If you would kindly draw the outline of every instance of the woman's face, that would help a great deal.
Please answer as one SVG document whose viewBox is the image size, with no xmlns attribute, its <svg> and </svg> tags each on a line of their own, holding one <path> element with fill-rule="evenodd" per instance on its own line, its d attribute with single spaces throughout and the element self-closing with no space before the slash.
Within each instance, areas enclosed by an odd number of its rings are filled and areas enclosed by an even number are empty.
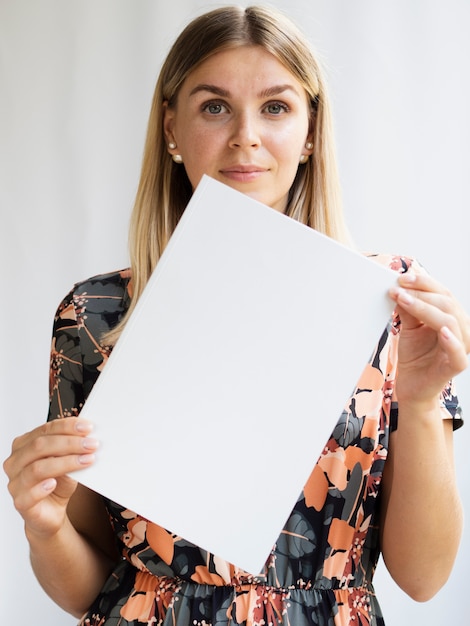
<svg viewBox="0 0 470 626">
<path fill-rule="evenodd" d="M 285 210 L 289 190 L 295 177 L 301 155 L 309 155 L 313 151 L 306 148 L 306 143 L 312 140 L 309 126 L 310 110 L 307 94 L 298 80 L 271 54 L 260 46 L 245 46 L 216 53 L 196 68 L 182 84 L 175 107 L 165 109 L 164 128 L 167 141 L 176 143 L 177 147 L 169 150 L 170 154 L 180 154 L 189 179 L 194 190 L 204 173 L 279 211 Z"/>
</svg>

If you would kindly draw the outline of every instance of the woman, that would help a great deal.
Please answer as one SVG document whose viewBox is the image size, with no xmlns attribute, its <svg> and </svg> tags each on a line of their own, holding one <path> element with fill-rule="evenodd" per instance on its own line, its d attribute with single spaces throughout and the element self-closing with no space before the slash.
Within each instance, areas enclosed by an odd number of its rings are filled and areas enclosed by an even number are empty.
<svg viewBox="0 0 470 626">
<path fill-rule="evenodd" d="M 411 259 L 377 256 L 376 260 L 397 270 L 398 282 L 390 294 L 397 306 L 394 314 L 308 481 L 262 572 L 254 577 L 79 485 L 65 474 L 93 463 L 97 445 L 90 424 L 77 416 L 203 173 L 207 174 L 340 241 L 349 241 L 340 208 L 328 102 L 321 74 L 305 40 L 288 20 L 268 9 L 228 7 L 212 11 L 193 21 L 177 39 L 163 66 L 154 94 L 140 182 L 130 230 L 132 269 L 95 277 L 75 286 L 60 305 L 55 320 L 51 362 L 51 401 L 48 423 L 16 439 L 4 465 L 16 507 L 24 518 L 34 571 L 47 593 L 63 608 L 80 618 L 80 625 L 173 624 L 282 624 L 309 625 L 384 624 L 371 582 L 380 551 L 394 580 L 416 600 L 426 600 L 436 593 L 450 574 L 461 534 L 462 516 L 452 460 L 452 431 L 462 423 L 451 379 L 466 367 L 470 343 L 470 320 L 447 290 L 422 271 Z"/>
</svg>

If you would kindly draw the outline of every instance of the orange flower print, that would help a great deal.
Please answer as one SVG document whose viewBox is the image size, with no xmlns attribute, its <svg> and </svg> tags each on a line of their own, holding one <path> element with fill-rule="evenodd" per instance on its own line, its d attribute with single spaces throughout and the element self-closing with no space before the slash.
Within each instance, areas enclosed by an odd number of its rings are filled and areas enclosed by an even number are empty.
<svg viewBox="0 0 470 626">
<path fill-rule="evenodd" d="M 288 591 L 260 585 L 258 586 L 247 586 L 238 590 L 227 616 L 237 624 L 246 624 L 246 626 L 265 626 L 269 625 L 274 626 L 283 624 L 283 616 L 285 615 L 290 595 Z"/>
<path fill-rule="evenodd" d="M 147 572 L 137 571 L 135 579 L 134 588 L 127 601 L 121 609 L 121 616 L 128 621 L 132 622 L 134 620 L 149 625 L 163 619 L 168 610 L 170 610 L 173 605 L 175 595 L 179 590 L 179 586 L 173 579 L 161 578 L 156 577 Z"/>
</svg>

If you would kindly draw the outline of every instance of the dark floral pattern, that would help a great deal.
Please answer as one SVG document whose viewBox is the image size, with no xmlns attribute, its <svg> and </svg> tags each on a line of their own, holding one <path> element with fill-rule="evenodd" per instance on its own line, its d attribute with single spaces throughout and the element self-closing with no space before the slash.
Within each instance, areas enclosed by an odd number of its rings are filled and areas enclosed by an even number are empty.
<svg viewBox="0 0 470 626">
<path fill-rule="evenodd" d="M 257 576 L 252 576 L 113 502 L 105 499 L 111 522 L 123 557 L 90 609 L 80 621 L 80 626 L 137 626 L 141 624 L 164 626 L 345 626 L 349 625 L 382 626 L 384 621 L 371 583 L 379 556 L 378 518 L 380 507 L 380 484 L 387 453 L 390 431 L 397 427 L 398 409 L 393 394 L 400 323 L 398 316 L 393 316 L 322 452 L 262 572 Z M 120 320 L 128 307 L 132 291 L 130 270 L 98 276 L 76 285 L 59 306 L 55 319 L 51 355 L 49 420 L 77 415 L 106 363 L 111 349 L 101 344 L 101 336 Z M 461 424 L 461 415 L 453 384 L 449 382 L 442 394 L 443 417 L 453 418 L 455 428 Z M 400 257 L 372 255 L 377 261 L 399 272 L 407 271 L 413 261 Z"/>
</svg>

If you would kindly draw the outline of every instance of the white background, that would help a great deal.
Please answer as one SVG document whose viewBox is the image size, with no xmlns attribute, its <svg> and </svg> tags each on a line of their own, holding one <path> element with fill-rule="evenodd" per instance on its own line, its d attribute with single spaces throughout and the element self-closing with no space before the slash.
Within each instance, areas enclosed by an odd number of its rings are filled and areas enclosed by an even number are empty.
<svg viewBox="0 0 470 626">
<path fill-rule="evenodd" d="M 181 0 L 168 3 L 155 0 L 0 0 L 0 259 L 2 271 L 0 410 L 1 421 L 0 458 L 8 456 L 12 438 L 44 420 L 47 408 L 48 354 L 52 320 L 57 304 L 77 279 L 127 266 L 127 223 L 137 183 L 150 99 L 162 58 L 176 35 L 188 20 L 220 2 Z M 469 196 L 470 94 L 470 6 L 466 0 L 348 0 L 280 0 L 271 4 L 283 8 L 305 30 L 325 61 L 333 101 L 341 174 L 347 218 L 356 241 L 361 249 L 417 255 L 430 272 L 447 284 L 470 311 L 468 219 Z M 5 624 L 63 626 L 77 623 L 46 598 L 30 571 L 21 519 L 12 507 L 3 473 L 0 478 L 2 556 L 0 606 L 0 621 Z M 375 581 L 388 626 L 411 626 L 419 622 L 431 626 L 465 622 L 462 612 L 470 538 L 466 530 L 452 578 L 436 598 L 424 605 L 415 604 L 397 589 L 382 566 Z M 457 473 L 467 515 L 470 510 L 470 473 L 464 446 L 468 425 L 456 435 Z M 459 376 L 459 393 L 464 409 L 470 406 L 469 371 Z"/>
</svg>

